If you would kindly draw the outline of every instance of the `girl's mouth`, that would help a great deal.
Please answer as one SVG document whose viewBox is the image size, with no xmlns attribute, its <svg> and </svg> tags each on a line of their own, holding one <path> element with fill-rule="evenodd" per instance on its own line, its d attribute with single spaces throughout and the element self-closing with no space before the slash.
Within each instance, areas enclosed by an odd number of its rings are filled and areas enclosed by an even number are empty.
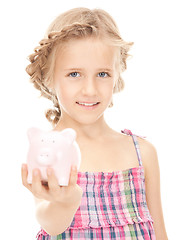
<svg viewBox="0 0 176 240">
<path fill-rule="evenodd" d="M 76 102 L 79 106 L 85 109 L 91 110 L 96 108 L 100 103 L 101 102 L 93 102 L 95 103 L 91 102 L 93 103 L 83 102 Z"/>
</svg>

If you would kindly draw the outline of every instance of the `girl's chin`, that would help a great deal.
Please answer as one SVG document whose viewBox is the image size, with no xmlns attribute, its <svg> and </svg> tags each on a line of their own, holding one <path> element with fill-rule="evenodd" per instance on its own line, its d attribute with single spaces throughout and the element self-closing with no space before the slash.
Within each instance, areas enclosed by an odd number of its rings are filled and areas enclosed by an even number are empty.
<svg viewBox="0 0 176 240">
<path fill-rule="evenodd" d="M 103 117 L 103 113 L 101 114 L 97 116 L 98 115 L 94 116 L 83 116 L 83 115 L 76 118 L 75 119 L 77 122 L 78 123 L 82 125 L 89 125 L 97 123 L 99 120 L 100 122 L 101 117 Z"/>
<path fill-rule="evenodd" d="M 76 108 L 73 107 L 70 111 L 63 107 L 61 110 L 62 115 L 60 123 L 61 122 L 70 122 L 70 124 L 74 121 L 80 124 L 84 125 L 88 125 L 93 124 L 100 120 L 101 116 L 102 118 L 106 109 L 106 106 L 104 106 L 100 103 L 101 104 L 97 104 L 97 105 L 94 109 L 90 109 L 91 107 L 87 109 L 85 106 L 85 108 L 76 104 Z M 101 110 L 100 108 L 101 106 Z"/>
</svg>

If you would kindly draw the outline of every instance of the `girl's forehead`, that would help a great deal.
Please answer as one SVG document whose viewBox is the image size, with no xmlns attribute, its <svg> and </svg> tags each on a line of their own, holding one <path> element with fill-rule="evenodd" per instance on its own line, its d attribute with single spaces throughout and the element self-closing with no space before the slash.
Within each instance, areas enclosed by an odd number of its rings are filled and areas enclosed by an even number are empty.
<svg viewBox="0 0 176 240">
<path fill-rule="evenodd" d="M 106 42 L 99 39 L 93 38 L 87 38 L 85 39 L 77 39 L 71 40 L 60 47 L 59 48 L 57 52 L 56 59 L 56 64 L 61 62 L 64 64 L 65 60 L 67 63 L 72 61 L 77 62 L 86 62 L 87 58 L 93 62 L 99 61 L 100 62 L 113 64 L 114 60 L 118 58 L 119 54 L 119 48 L 111 45 Z"/>
<path fill-rule="evenodd" d="M 75 39 L 71 39 L 68 41 L 61 44 L 59 50 L 60 48 L 60 52 L 63 52 L 73 50 L 76 48 L 87 47 L 85 50 L 88 48 L 90 50 L 94 48 L 99 49 L 97 50 L 105 49 L 109 49 L 107 50 L 114 49 L 119 49 L 119 48 L 114 46 L 107 41 L 107 40 L 93 37 L 85 37 L 87 38 Z"/>
</svg>

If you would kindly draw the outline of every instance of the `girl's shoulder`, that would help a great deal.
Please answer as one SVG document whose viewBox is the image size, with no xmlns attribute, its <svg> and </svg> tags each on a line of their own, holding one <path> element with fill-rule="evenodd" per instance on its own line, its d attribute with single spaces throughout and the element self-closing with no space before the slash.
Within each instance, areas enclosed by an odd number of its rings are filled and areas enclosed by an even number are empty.
<svg viewBox="0 0 176 240">
<path fill-rule="evenodd" d="M 157 157 L 157 152 L 156 148 L 153 143 L 146 139 L 143 139 L 139 137 L 137 137 L 137 139 L 138 141 L 141 154 L 142 162 L 143 160 L 143 166 L 144 164 L 146 168 L 151 168 L 154 163 L 155 165 L 158 160 Z"/>
<path fill-rule="evenodd" d="M 128 142 L 130 141 L 131 143 L 132 135 L 135 136 L 136 139 L 139 144 L 144 144 L 145 146 L 145 143 L 149 143 L 150 145 L 150 143 L 146 138 L 146 136 L 138 135 L 131 131 L 132 130 L 126 129 L 122 129 L 124 130 L 118 131 L 113 130 L 112 135 L 111 134 L 112 138 L 117 139 L 124 141 L 128 141 Z"/>
<path fill-rule="evenodd" d="M 123 129 L 125 130 L 121 130 L 121 133 L 117 132 L 116 131 L 117 137 L 120 133 L 123 137 L 123 140 L 126 141 L 131 141 L 132 135 L 134 135 L 135 136 L 138 143 L 139 149 L 141 156 L 143 166 L 147 169 L 147 168 L 151 168 L 152 164 L 156 164 L 157 160 L 157 151 L 153 143 L 147 139 L 147 137 L 142 135 L 134 134 L 136 133 L 128 129 Z"/>
</svg>

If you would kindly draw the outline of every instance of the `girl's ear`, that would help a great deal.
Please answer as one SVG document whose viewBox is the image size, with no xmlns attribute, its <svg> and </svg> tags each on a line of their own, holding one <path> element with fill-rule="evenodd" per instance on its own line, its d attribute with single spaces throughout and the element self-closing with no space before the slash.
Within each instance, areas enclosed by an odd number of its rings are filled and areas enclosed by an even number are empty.
<svg viewBox="0 0 176 240">
<path fill-rule="evenodd" d="M 71 144 L 75 141 L 76 137 L 76 131 L 74 129 L 70 128 L 67 128 L 63 130 L 59 133 L 65 138 L 69 144 Z"/>
<path fill-rule="evenodd" d="M 118 90 L 118 80 L 119 79 L 115 80 L 113 88 L 113 93 L 117 92 Z"/>
</svg>

